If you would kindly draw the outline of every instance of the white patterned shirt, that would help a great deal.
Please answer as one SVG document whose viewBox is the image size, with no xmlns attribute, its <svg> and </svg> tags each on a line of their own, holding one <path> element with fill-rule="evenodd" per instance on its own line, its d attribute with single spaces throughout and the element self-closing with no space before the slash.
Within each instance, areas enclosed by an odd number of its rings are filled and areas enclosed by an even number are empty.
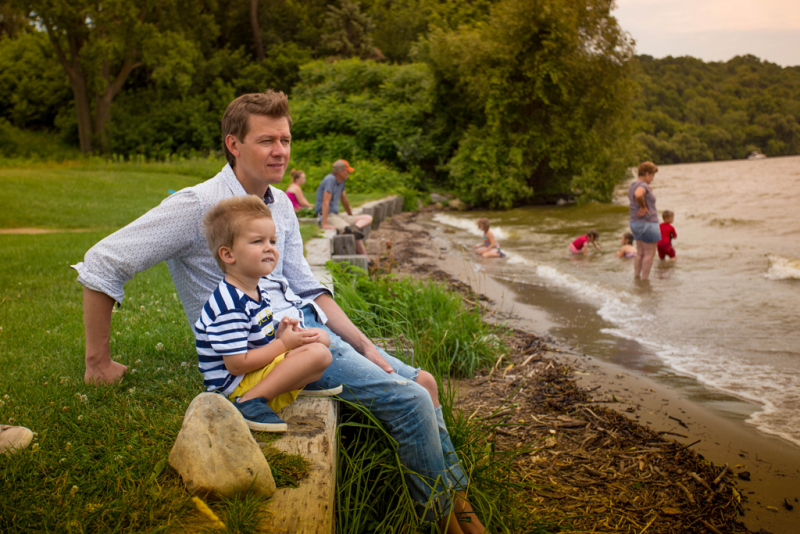
<svg viewBox="0 0 800 534">
<path fill-rule="evenodd" d="M 230 166 L 226 165 L 214 178 L 172 194 L 159 205 L 128 225 L 100 241 L 87 252 L 83 262 L 71 266 L 79 272 L 78 281 L 86 287 L 106 294 L 121 304 L 124 297 L 124 284 L 136 274 L 164 261 L 168 267 L 190 325 L 194 327 L 204 305 L 223 277 L 222 272 L 211 254 L 202 230 L 202 223 L 205 213 L 223 199 L 247 194 Z M 275 269 L 268 277 L 262 278 L 260 285 L 267 295 L 276 319 L 287 317 L 302 319 L 300 309 L 308 303 L 313 304 L 322 323 L 327 322 L 327 317 L 313 301 L 321 293 L 331 293 L 315 279 L 303 254 L 303 245 L 296 216 L 291 202 L 282 191 L 270 186 L 264 199 L 271 209 L 276 227 L 279 257 Z"/>
</svg>

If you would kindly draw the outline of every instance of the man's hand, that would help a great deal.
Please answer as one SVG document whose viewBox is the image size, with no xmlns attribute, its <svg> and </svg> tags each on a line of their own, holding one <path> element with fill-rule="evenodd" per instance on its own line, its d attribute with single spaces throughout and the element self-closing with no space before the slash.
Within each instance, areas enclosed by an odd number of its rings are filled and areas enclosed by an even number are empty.
<svg viewBox="0 0 800 534">
<path fill-rule="evenodd" d="M 95 364 L 91 364 L 87 359 L 84 380 L 86 384 L 108 384 L 121 381 L 128 368 L 124 365 L 109 358 Z"/>
<path fill-rule="evenodd" d="M 394 372 L 394 369 L 389 364 L 381 355 L 377 350 L 371 343 L 364 349 L 363 356 L 377 365 L 385 371 L 385 372 L 390 373 Z"/>
<path fill-rule="evenodd" d="M 320 226 L 324 229 L 334 230 L 337 229 L 333 226 L 329 224 L 323 224 Z"/>
</svg>

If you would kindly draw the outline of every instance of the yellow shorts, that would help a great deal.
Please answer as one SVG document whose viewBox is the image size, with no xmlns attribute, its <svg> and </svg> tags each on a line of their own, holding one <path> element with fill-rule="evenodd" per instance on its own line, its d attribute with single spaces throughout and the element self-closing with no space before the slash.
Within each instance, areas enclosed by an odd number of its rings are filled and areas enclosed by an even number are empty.
<svg viewBox="0 0 800 534">
<path fill-rule="evenodd" d="M 234 403 L 236 398 L 242 396 L 254 387 L 271 372 L 272 372 L 279 363 L 285 359 L 286 352 L 277 356 L 271 363 L 264 367 L 246 374 L 229 398 Z M 300 391 L 301 390 L 293 390 L 279 395 L 272 400 L 268 401 L 268 405 L 276 412 L 295 401 Z"/>
</svg>

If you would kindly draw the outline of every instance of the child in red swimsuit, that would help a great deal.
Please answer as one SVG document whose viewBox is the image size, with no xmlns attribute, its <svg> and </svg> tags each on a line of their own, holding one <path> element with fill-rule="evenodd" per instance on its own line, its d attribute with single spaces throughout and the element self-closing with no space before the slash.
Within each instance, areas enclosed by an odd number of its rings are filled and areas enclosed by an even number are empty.
<svg viewBox="0 0 800 534">
<path fill-rule="evenodd" d="M 584 235 L 576 239 L 569 245 L 569 249 L 572 254 L 582 254 L 586 255 L 588 252 L 588 244 L 592 244 L 599 252 L 600 248 L 597 242 L 599 238 L 598 232 L 594 230 L 591 230 Z"/>
<path fill-rule="evenodd" d="M 668 210 L 662 211 L 662 217 L 663 221 L 660 225 L 661 239 L 657 244 L 657 248 L 659 257 L 662 261 L 668 256 L 670 257 L 670 261 L 674 261 L 676 256 L 675 251 L 671 243 L 672 239 L 677 238 L 677 234 L 674 228 L 671 224 L 674 220 L 674 213 Z"/>
</svg>

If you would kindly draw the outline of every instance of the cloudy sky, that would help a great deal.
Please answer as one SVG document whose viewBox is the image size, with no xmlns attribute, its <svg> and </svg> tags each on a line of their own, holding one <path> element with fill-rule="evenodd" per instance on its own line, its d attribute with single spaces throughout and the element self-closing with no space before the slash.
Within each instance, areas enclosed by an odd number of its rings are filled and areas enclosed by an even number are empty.
<svg viewBox="0 0 800 534">
<path fill-rule="evenodd" d="M 752 54 L 783 66 L 800 66 L 800 0 L 617 0 L 617 8 L 614 12 L 622 27 L 634 37 L 638 54 L 648 54 L 657 58 L 688 55 L 708 61 L 725 61 L 737 55 Z"/>
</svg>

